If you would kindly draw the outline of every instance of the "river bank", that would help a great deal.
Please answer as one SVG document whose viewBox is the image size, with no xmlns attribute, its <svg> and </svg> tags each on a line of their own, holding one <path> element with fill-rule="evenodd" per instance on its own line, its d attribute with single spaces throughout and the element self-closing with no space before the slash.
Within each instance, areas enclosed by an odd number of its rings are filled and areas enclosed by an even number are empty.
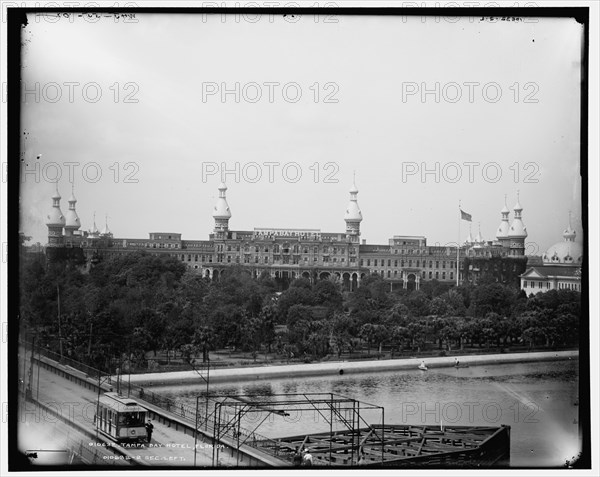
<svg viewBox="0 0 600 477">
<path fill-rule="evenodd" d="M 451 367 L 455 366 L 455 359 L 459 360 L 461 366 L 472 366 L 507 363 L 518 363 L 578 359 L 580 353 L 574 349 L 569 351 L 559 351 L 481 355 L 472 355 L 445 357 L 413 358 L 395 359 L 351 362 L 347 361 L 341 361 L 318 363 L 218 369 L 210 370 L 210 383 L 217 383 L 272 379 L 364 373 L 403 370 L 416 370 L 423 360 L 428 369 Z M 192 370 L 160 373 L 131 374 L 130 382 L 136 384 L 176 384 L 193 382 L 200 379 L 198 372 Z"/>
</svg>

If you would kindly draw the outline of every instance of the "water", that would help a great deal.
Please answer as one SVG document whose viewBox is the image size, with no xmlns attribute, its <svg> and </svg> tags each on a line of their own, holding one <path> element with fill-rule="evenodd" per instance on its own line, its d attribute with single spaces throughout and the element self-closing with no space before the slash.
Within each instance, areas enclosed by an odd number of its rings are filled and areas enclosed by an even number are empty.
<svg viewBox="0 0 600 477">
<path fill-rule="evenodd" d="M 320 377 L 300 377 L 296 379 L 274 379 L 266 381 L 215 384 L 211 386 L 211 393 L 225 394 L 266 395 L 272 400 L 285 399 L 279 394 L 306 393 L 336 393 L 385 408 L 385 424 L 442 425 L 470 425 L 497 426 L 504 424 L 511 425 L 511 450 L 510 465 L 518 467 L 548 467 L 561 466 L 580 451 L 578 392 L 578 360 L 551 362 L 479 366 L 457 369 L 451 368 L 431 369 L 425 372 L 418 370 Z M 252 431 L 264 417 L 264 422 L 255 430 L 259 434 L 270 437 L 329 431 L 329 426 L 317 411 L 288 409 L 290 416 L 282 417 L 262 412 L 244 415 L 241 426 Z M 154 391 L 195 406 L 196 396 L 202 393 L 203 383 L 173 386 L 155 386 Z M 371 423 L 382 423 L 382 413 L 379 409 L 368 410 L 361 407 L 361 416 Z M 338 422 L 333 429 L 344 429 L 343 425 Z"/>
</svg>

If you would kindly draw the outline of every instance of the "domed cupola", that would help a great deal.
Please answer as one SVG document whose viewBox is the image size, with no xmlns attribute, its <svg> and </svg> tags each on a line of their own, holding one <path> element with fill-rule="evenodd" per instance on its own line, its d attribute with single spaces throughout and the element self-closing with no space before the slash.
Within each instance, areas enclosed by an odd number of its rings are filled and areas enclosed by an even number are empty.
<svg viewBox="0 0 600 477">
<path fill-rule="evenodd" d="M 226 195 L 227 187 L 225 183 L 221 183 L 218 188 L 219 192 L 219 197 L 213 211 L 213 218 L 225 219 L 229 219 L 232 215 L 226 199 Z"/>
<path fill-rule="evenodd" d="M 65 218 L 60 208 L 60 203 L 61 197 L 57 186 L 55 192 L 52 198 L 53 204 L 47 216 L 46 224 L 47 226 L 64 227 L 66 222 Z"/>
<path fill-rule="evenodd" d="M 65 232 L 67 236 L 72 236 L 76 234 L 76 232 L 81 226 L 79 218 L 76 211 L 76 206 L 77 200 L 74 195 L 74 187 L 72 184 L 72 192 L 71 196 L 68 201 L 69 203 L 69 208 L 66 214 Z"/>
<path fill-rule="evenodd" d="M 345 212 L 344 219 L 346 223 L 346 231 L 347 237 L 353 242 L 358 242 L 360 234 L 360 224 L 363 219 L 362 214 L 357 201 L 358 190 L 355 184 L 355 180 L 354 178 L 350 193 L 350 200 Z"/>
<path fill-rule="evenodd" d="M 550 247 L 542 256 L 543 263 L 546 265 L 581 265 L 583 261 L 583 248 L 581 244 L 575 241 L 576 233 L 571 226 L 571 221 L 569 215 L 569 224 L 563 233 L 563 241 L 557 243 Z"/>
<path fill-rule="evenodd" d="M 528 236 L 526 228 L 522 220 L 522 212 L 523 208 L 520 204 L 519 197 L 513 209 L 514 211 L 514 220 L 510 226 L 508 236 L 511 238 L 525 238 Z"/>
<path fill-rule="evenodd" d="M 52 197 L 53 204 L 47 216 L 46 224 L 48 229 L 48 245 L 52 247 L 62 246 L 63 242 L 63 231 L 66 221 L 64 216 L 60 208 L 60 203 L 61 197 L 58 191 L 58 184 L 57 182 L 55 193 Z"/>
<path fill-rule="evenodd" d="M 510 255 L 517 256 L 523 256 L 525 253 L 525 240 L 528 236 L 526 228 L 522 220 L 522 212 L 523 208 L 520 204 L 519 196 L 519 192 L 517 192 L 517 202 L 514 207 L 514 218 L 509 229 L 508 235 L 510 250 Z"/>
<path fill-rule="evenodd" d="M 226 195 L 227 187 L 225 183 L 221 183 L 218 188 L 219 192 L 219 196 L 213 210 L 213 217 L 215 220 L 214 232 L 217 238 L 225 238 L 229 228 L 228 222 L 232 215 L 226 199 Z"/>
<path fill-rule="evenodd" d="M 500 244 L 506 246 L 510 245 L 508 239 L 510 226 L 509 225 L 509 214 L 510 212 L 506 204 L 506 195 L 505 200 L 504 206 L 501 211 L 501 222 L 496 232 L 496 237 Z"/>
</svg>

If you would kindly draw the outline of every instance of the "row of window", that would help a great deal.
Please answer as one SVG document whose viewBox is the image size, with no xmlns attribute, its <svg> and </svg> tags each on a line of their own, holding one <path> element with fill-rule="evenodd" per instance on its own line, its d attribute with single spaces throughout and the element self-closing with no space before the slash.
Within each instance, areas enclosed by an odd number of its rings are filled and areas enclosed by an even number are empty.
<svg viewBox="0 0 600 477">
<path fill-rule="evenodd" d="M 581 284 L 577 283 L 565 283 L 559 282 L 558 287 L 560 289 L 566 289 L 578 291 L 582 291 L 580 289 Z M 551 283 L 547 282 L 537 281 L 537 289 L 543 289 L 545 284 L 546 291 L 551 288 Z M 527 288 L 536 289 L 536 281 L 523 281 L 523 288 Z"/>
<path fill-rule="evenodd" d="M 185 261 L 187 256 L 187 261 L 191 261 L 212 262 L 212 255 L 186 254 L 188 255 L 181 255 L 181 260 Z M 227 255 L 225 260 L 225 254 L 217 254 L 217 262 L 223 262 L 232 263 L 232 255 Z M 403 260 L 394 260 L 394 267 L 398 267 L 399 262 L 401 267 L 404 267 L 406 263 L 409 268 L 413 266 L 413 261 L 408 259 L 407 263 Z M 273 261 L 277 262 L 283 259 L 283 263 L 290 263 L 290 256 L 273 256 Z M 322 259 L 324 263 L 332 262 L 337 263 L 339 258 L 324 256 Z M 381 263 L 381 266 L 385 266 L 385 260 L 374 259 L 373 263 L 374 267 Z M 251 263 L 251 256 L 244 256 L 244 263 Z M 455 268 L 455 262 L 451 260 L 448 264 L 448 268 Z M 254 256 L 253 263 L 258 263 L 261 261 L 259 256 Z M 263 263 L 268 264 L 270 258 L 265 256 L 262 260 Z M 356 257 L 349 257 L 349 263 L 356 263 Z M 293 263 L 299 263 L 299 257 L 292 257 Z M 446 268 L 447 262 L 442 260 L 441 265 L 442 269 Z M 366 259 L 366 265 L 371 267 L 371 259 Z M 415 267 L 419 267 L 421 263 L 419 260 L 415 260 Z M 440 261 L 435 261 L 435 268 L 440 268 Z M 345 263 L 345 258 L 340 256 L 339 263 Z M 318 262 L 319 256 L 313 256 L 313 262 Z M 304 257 L 303 260 L 306 264 L 309 260 L 309 257 Z M 427 261 L 423 260 L 422 265 L 427 268 Z M 429 268 L 433 268 L 433 261 L 429 261 Z M 360 265 L 364 266 L 365 260 L 361 258 Z M 392 261 L 388 259 L 386 264 L 390 267 Z M 235 262 L 240 263 L 239 257 L 235 257 Z"/>
<path fill-rule="evenodd" d="M 167 248 L 179 248 L 180 244 L 178 243 L 162 243 L 138 242 L 128 242 L 127 245 L 131 247 L 135 247 L 154 248 L 154 249 L 158 248 L 162 249 Z M 83 245 L 87 245 L 86 241 Z"/>
<path fill-rule="evenodd" d="M 559 288 L 562 289 L 568 289 L 577 291 L 581 291 L 580 286 L 580 284 L 576 283 L 559 283 Z"/>
<path fill-rule="evenodd" d="M 440 279 L 440 272 L 436 271 L 435 273 L 430 271 L 428 272 L 422 271 L 420 276 L 424 279 L 428 278 L 431 279 Z M 446 272 L 441 272 L 441 279 L 443 280 L 450 279 L 454 279 L 454 273 L 449 271 L 449 275 L 447 278 Z M 392 278 L 392 270 L 387 270 L 387 278 Z M 393 274 L 393 278 L 398 278 L 398 271 L 394 269 Z M 384 270 L 380 270 L 380 275 L 385 278 L 386 277 L 386 273 Z M 377 271 L 373 271 L 373 273 L 377 273 Z"/>
<path fill-rule="evenodd" d="M 536 288 L 536 282 L 534 281 L 524 281 L 523 284 L 523 288 Z M 538 281 L 537 284 L 539 289 L 542 289 L 544 282 L 546 285 L 545 289 L 550 289 L 550 282 L 546 282 Z"/>
<path fill-rule="evenodd" d="M 300 264 L 300 257 L 296 256 L 291 257 L 284 255 L 283 256 L 277 255 L 273 257 L 273 263 L 294 264 Z M 232 257 L 232 255 L 217 254 L 217 262 L 224 263 L 222 262 L 233 263 L 241 263 L 239 256 Z M 254 260 L 252 261 L 250 256 L 246 256 L 244 256 L 244 263 L 248 264 L 252 262 L 256 264 L 261 263 L 260 256 L 254 256 Z M 334 257 L 330 259 L 330 257 L 323 257 L 322 259 L 323 263 L 338 263 L 338 258 Z M 269 257 L 265 256 L 262 259 L 262 263 L 267 264 L 269 263 Z M 349 257 L 349 263 L 356 263 L 356 257 Z M 303 262 L 307 265 L 309 261 L 309 257 L 303 257 Z M 345 263 L 346 259 L 342 256 L 339 260 L 339 263 Z M 313 262 L 318 262 L 319 258 L 318 256 L 313 256 Z M 209 255 L 209 262 L 212 262 L 212 257 Z M 189 257 L 187 261 L 191 261 Z"/>
<path fill-rule="evenodd" d="M 404 267 L 406 262 L 408 267 L 413 267 L 413 260 L 409 259 L 408 261 L 400 260 L 400 267 Z M 378 266 L 378 262 L 381 266 L 385 266 L 385 259 L 377 260 L 379 259 L 373 259 L 373 266 Z M 453 261 L 448 261 L 448 268 L 455 268 L 455 262 Z M 371 266 L 371 259 L 366 259 L 366 266 Z M 415 260 L 415 267 L 420 267 L 420 260 Z M 435 268 L 440 268 L 440 261 L 435 261 Z M 393 260 L 387 259 L 387 266 L 390 267 Z M 427 267 L 427 261 L 423 259 L 422 263 L 423 267 Z M 399 260 L 394 260 L 394 267 L 398 267 Z M 442 265 L 441 268 L 446 268 L 446 261 L 441 261 Z M 433 261 L 429 261 L 429 268 L 433 268 Z M 365 259 L 361 259 L 360 264 L 362 266 L 364 266 Z"/>
<path fill-rule="evenodd" d="M 203 255 L 193 254 L 187 254 L 187 256 L 183 254 L 181 256 L 181 261 L 186 261 L 186 256 L 188 262 L 192 261 L 192 260 L 196 262 L 200 261 L 203 262 L 207 261 L 212 264 L 213 259 L 213 255 L 206 255 L 208 256 Z"/>
<path fill-rule="evenodd" d="M 274 245 L 272 249 L 273 253 L 280 253 L 289 254 L 287 253 L 299 254 L 301 249 L 305 255 L 309 253 L 310 247 L 306 246 L 302 248 L 298 245 L 295 245 L 291 247 L 287 246 Z M 225 251 L 230 252 L 235 251 L 240 252 L 241 249 L 241 245 L 231 245 L 217 244 L 216 251 L 221 252 Z M 243 249 L 244 253 L 249 253 L 253 250 L 256 254 L 262 251 L 269 254 L 270 249 L 268 246 L 262 247 L 245 245 Z M 346 247 L 334 247 L 324 246 L 321 253 L 346 254 Z M 351 254 L 355 254 L 357 250 L 353 247 L 349 247 L 347 251 Z M 319 253 L 319 247 L 312 247 L 314 255 Z"/>
<path fill-rule="evenodd" d="M 182 262 L 183 261 L 205 262 L 212 263 L 213 261 L 213 255 L 184 254 L 180 256 Z M 300 257 L 278 256 L 274 256 L 273 263 L 280 262 L 284 264 L 300 264 Z M 240 263 L 240 257 L 236 256 L 221 254 L 217 254 L 217 262 L 222 263 Z M 243 264 L 253 263 L 257 264 L 261 262 L 260 256 L 255 256 L 252 261 L 250 256 L 245 256 Z M 323 263 L 338 263 L 338 257 L 323 257 Z M 262 258 L 262 263 L 267 264 L 269 263 L 269 257 L 266 256 Z M 356 258 L 354 257 L 349 257 L 349 263 L 356 264 Z M 346 261 L 345 257 L 339 257 L 339 263 L 345 263 Z M 309 261 L 309 257 L 304 257 L 303 261 L 306 265 Z M 313 257 L 313 262 L 318 262 L 318 257 Z"/>
</svg>

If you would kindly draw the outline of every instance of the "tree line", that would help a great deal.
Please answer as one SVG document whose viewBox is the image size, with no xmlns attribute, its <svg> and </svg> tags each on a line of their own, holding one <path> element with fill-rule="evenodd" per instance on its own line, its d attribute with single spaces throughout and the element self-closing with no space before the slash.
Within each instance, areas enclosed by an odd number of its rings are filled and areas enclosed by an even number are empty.
<svg viewBox="0 0 600 477">
<path fill-rule="evenodd" d="M 126 352 L 137 367 L 145 367 L 148 352 L 176 350 L 189 361 L 207 361 L 209 351 L 228 348 L 253 353 L 275 353 L 283 358 L 319 359 L 363 350 L 374 355 L 387 351 L 393 354 L 431 352 L 445 353 L 467 348 L 501 348 L 510 346 L 555 348 L 578 346 L 582 295 L 572 290 L 555 290 L 529 297 L 519 290 L 499 283 L 485 282 L 475 286 L 454 286 L 435 281 L 422 283 L 420 290 L 389 290 L 389 285 L 378 274 L 366 277 L 355 291 L 345 292 L 336 280 L 323 280 L 312 283 L 305 279 L 296 279 L 281 293 L 280 283 L 265 273 L 255 280 L 242 268 L 231 268 L 216 283 L 202 277 L 174 258 L 157 256 L 141 251 L 102 261 L 89 270 L 63 264 L 48 265 L 41 260 L 23 260 L 20 275 L 20 323 L 22 331 L 36 332 L 40 344 L 46 348 L 102 369 L 110 369 L 112 360 Z"/>
</svg>

